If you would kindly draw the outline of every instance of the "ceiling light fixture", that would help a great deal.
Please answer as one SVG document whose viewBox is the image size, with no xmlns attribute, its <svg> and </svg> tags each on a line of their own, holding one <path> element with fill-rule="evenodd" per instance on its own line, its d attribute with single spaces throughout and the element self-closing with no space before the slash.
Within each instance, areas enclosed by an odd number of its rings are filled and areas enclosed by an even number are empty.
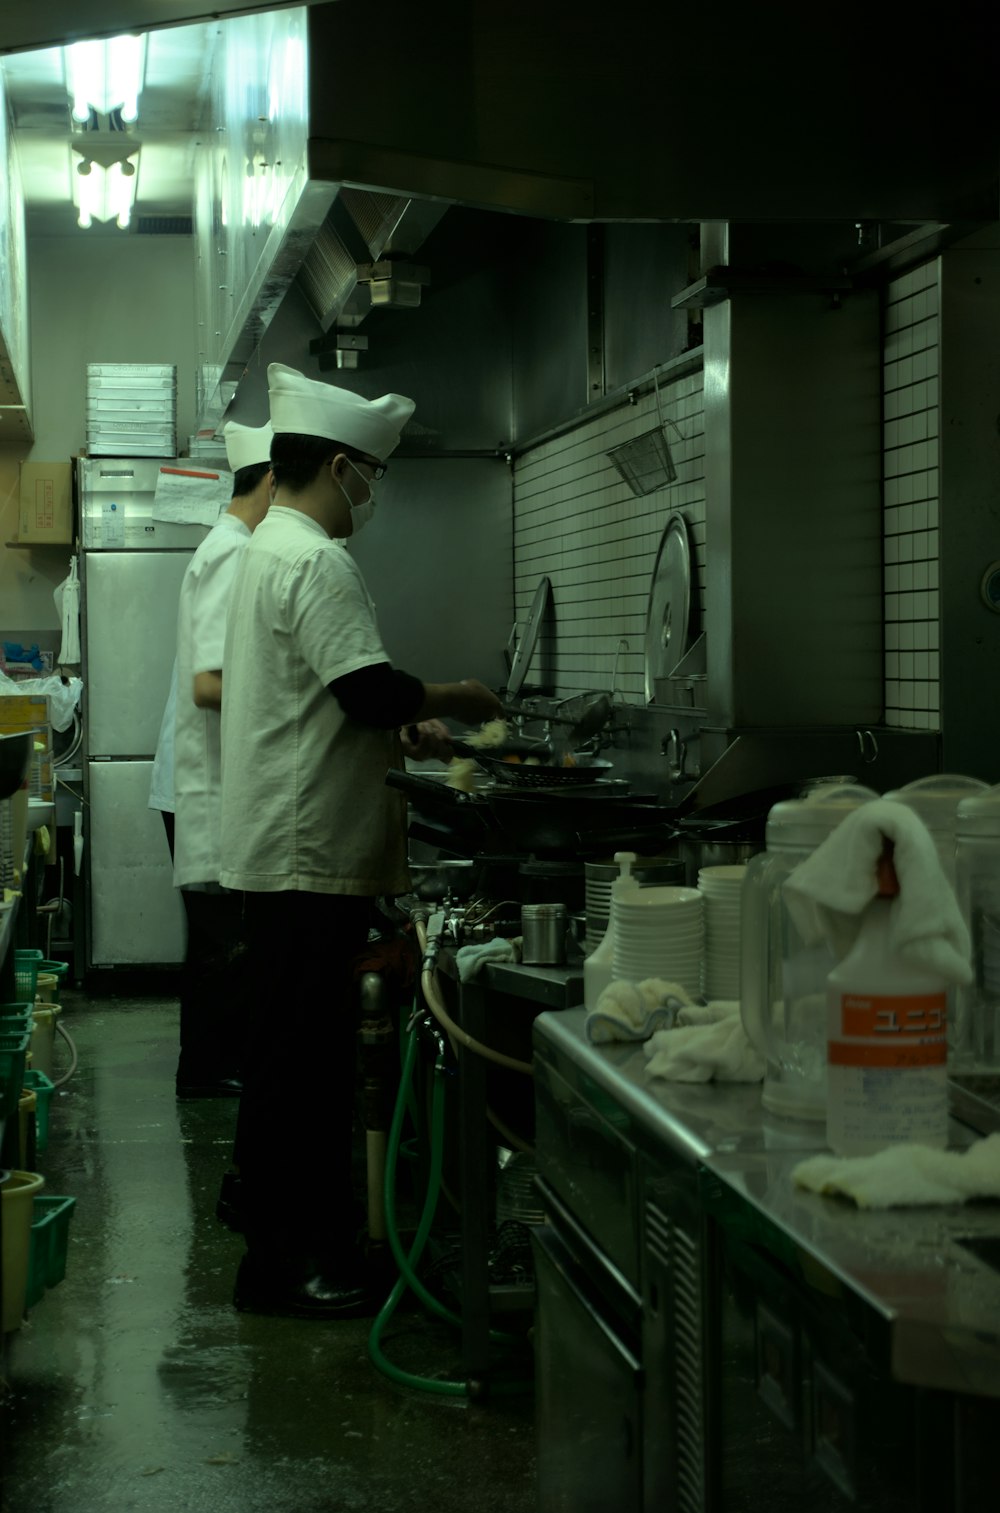
<svg viewBox="0 0 1000 1513">
<path fill-rule="evenodd" d="M 143 86 L 146 52 L 146 36 L 123 35 L 106 40 L 79 42 L 64 49 L 67 88 L 72 98 L 72 114 L 75 121 L 82 123 L 89 121 L 92 111 L 105 116 L 117 110 L 123 122 L 132 123 L 138 119 L 138 99 Z"/>
<path fill-rule="evenodd" d="M 127 229 L 136 195 L 138 145 L 133 143 L 129 151 L 114 155 L 114 150 L 74 148 L 73 185 L 73 198 L 78 210 L 78 225 L 86 230 L 96 221 L 105 222 L 114 219 L 120 229 Z"/>
</svg>

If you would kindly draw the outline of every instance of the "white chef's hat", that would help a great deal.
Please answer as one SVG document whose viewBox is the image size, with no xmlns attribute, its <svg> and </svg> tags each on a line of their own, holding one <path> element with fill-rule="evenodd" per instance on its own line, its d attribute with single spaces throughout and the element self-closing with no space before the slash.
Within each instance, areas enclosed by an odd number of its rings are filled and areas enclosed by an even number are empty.
<svg viewBox="0 0 1000 1513">
<path fill-rule="evenodd" d="M 273 432 L 270 423 L 257 427 L 251 427 L 230 421 L 223 427 L 223 434 L 229 466 L 234 473 L 243 468 L 270 461 L 270 449 Z"/>
<path fill-rule="evenodd" d="M 399 442 L 401 430 L 415 409 L 415 403 L 407 397 L 389 393 L 372 402 L 335 385 L 309 379 L 297 371 L 281 364 L 271 363 L 267 368 L 271 421 L 275 433 L 294 433 L 329 439 L 383 461 L 394 451 Z"/>
</svg>

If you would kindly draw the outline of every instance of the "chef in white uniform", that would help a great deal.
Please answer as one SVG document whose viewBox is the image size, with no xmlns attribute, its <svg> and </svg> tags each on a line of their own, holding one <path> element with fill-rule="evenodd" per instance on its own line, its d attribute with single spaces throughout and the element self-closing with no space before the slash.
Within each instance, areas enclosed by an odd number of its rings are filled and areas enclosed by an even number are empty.
<svg viewBox="0 0 1000 1513">
<path fill-rule="evenodd" d="M 372 401 L 274 363 L 268 367 L 275 494 L 271 509 L 242 556 L 232 594 L 223 666 L 222 883 L 243 892 L 255 995 L 247 1044 L 237 1140 L 247 1252 L 237 1277 L 234 1303 L 243 1310 L 309 1317 L 345 1317 L 370 1311 L 351 1175 L 356 997 L 351 964 L 366 943 L 374 898 L 408 890 L 405 801 L 384 779 L 405 755 L 443 755 L 441 715 L 472 723 L 500 715 L 497 697 L 478 680 L 431 685 L 391 665 L 360 570 L 342 544 L 359 531 L 374 511 L 376 485 L 415 405 L 392 393 Z M 288 1125 L 287 1057 L 291 1049 L 310 1079 L 296 1091 L 293 1154 L 275 1134 Z M 422 733 L 414 747 L 400 733 L 414 722 Z"/>
<path fill-rule="evenodd" d="M 180 1048 L 175 1087 L 179 1098 L 239 1095 L 243 1036 L 246 1019 L 247 963 L 241 894 L 221 886 L 221 722 L 223 653 L 228 604 L 238 560 L 271 503 L 270 424 L 255 428 L 231 422 L 222 432 L 235 485 L 231 502 L 194 554 L 183 578 L 179 599 L 174 730 L 174 884 L 181 889 L 187 921 L 187 944 L 180 1005 Z"/>
</svg>

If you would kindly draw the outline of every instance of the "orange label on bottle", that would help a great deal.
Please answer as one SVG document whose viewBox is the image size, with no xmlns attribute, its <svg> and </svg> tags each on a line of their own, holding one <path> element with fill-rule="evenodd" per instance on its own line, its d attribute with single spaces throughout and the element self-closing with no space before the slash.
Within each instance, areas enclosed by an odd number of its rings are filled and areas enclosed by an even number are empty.
<svg viewBox="0 0 1000 1513">
<path fill-rule="evenodd" d="M 945 1066 L 947 1058 L 947 1045 L 944 1036 L 930 1040 L 896 1039 L 882 1043 L 830 1041 L 828 1045 L 828 1063 L 833 1066 L 861 1068 L 884 1068 L 904 1070 L 921 1067 Z"/>
<path fill-rule="evenodd" d="M 877 1040 L 883 1037 L 901 1038 L 945 1037 L 947 998 L 944 992 L 916 995 L 870 996 L 844 993 L 841 998 L 841 1033 L 846 1036 Z"/>
</svg>

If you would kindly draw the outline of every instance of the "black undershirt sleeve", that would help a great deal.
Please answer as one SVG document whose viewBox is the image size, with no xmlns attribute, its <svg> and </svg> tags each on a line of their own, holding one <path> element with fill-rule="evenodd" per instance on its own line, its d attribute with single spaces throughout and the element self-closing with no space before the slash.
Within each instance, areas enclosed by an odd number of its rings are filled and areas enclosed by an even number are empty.
<svg viewBox="0 0 1000 1513">
<path fill-rule="evenodd" d="M 330 682 L 327 686 L 347 716 L 357 723 L 380 729 L 394 729 L 411 722 L 424 701 L 425 689 L 421 680 L 386 663 L 368 665 Z"/>
</svg>

